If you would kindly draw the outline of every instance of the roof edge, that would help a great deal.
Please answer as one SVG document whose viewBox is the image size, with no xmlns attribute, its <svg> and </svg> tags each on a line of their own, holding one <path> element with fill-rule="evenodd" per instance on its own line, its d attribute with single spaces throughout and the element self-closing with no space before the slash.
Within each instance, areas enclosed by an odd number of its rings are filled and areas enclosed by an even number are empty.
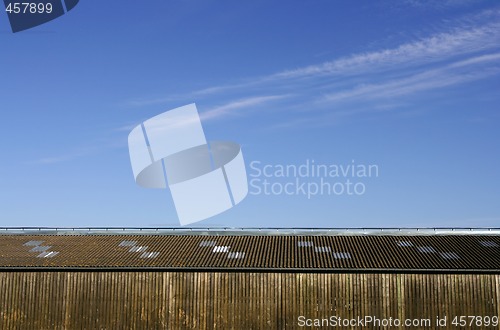
<svg viewBox="0 0 500 330">
<path fill-rule="evenodd" d="M 108 227 L 0 227 L 0 235 L 201 235 L 222 236 L 226 235 L 235 236 L 261 236 L 265 235 L 276 236 L 286 235 L 297 236 L 396 236 L 421 236 L 444 235 L 490 235 L 495 236 L 500 235 L 500 228 L 389 228 L 264 228 L 210 227 Z"/>
<path fill-rule="evenodd" d="M 500 269 L 457 268 L 434 268 L 359 268 L 316 268 L 312 267 L 300 268 L 270 267 L 265 268 L 259 267 L 160 267 L 122 266 L 0 266 L 0 272 L 217 272 L 221 273 L 225 272 L 232 273 L 238 272 L 253 273 L 345 273 L 368 274 L 494 274 L 492 275 L 500 274 Z"/>
</svg>

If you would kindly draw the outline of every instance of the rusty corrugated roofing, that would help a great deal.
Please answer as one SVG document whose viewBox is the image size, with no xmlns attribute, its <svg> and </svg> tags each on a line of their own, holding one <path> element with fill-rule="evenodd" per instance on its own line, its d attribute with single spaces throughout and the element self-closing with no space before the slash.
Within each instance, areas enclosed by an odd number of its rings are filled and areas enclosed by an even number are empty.
<svg viewBox="0 0 500 330">
<path fill-rule="evenodd" d="M 0 235 L 0 268 L 11 268 L 112 268 L 163 269 L 278 270 L 321 270 L 328 271 L 357 270 L 362 271 L 407 270 L 500 272 L 500 235 L 350 235 L 346 236 L 312 235 L 120 235 L 7 235 Z"/>
</svg>

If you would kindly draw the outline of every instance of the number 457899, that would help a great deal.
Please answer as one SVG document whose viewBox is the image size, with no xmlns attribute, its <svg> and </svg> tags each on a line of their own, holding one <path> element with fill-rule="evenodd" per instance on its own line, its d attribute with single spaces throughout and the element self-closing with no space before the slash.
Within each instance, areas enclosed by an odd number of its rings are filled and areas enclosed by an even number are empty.
<svg viewBox="0 0 500 330">
<path fill-rule="evenodd" d="M 45 13 L 49 14 L 53 11 L 53 7 L 51 3 L 37 3 L 23 2 L 21 3 L 9 3 L 6 8 L 6 12 L 10 14 L 28 14 L 26 13 L 33 14 L 41 14 Z"/>
</svg>

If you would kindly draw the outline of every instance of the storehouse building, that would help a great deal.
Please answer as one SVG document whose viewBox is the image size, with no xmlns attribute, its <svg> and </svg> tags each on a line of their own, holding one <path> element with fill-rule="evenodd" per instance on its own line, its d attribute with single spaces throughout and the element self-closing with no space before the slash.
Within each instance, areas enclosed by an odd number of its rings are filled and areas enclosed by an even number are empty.
<svg viewBox="0 0 500 330">
<path fill-rule="evenodd" d="M 384 327 L 426 329 L 454 329 L 467 325 L 497 328 L 500 311 L 500 229 L 197 229 L 3 228 L 0 233 L 0 329 L 296 329 L 325 327 L 366 328 Z"/>
</svg>

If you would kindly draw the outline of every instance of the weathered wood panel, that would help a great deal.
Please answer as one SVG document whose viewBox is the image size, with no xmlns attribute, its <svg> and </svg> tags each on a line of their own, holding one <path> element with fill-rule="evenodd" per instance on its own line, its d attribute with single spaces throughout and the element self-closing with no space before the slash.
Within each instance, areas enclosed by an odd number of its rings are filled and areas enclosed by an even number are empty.
<svg viewBox="0 0 500 330">
<path fill-rule="evenodd" d="M 299 315 L 309 319 L 322 319 L 336 316 L 346 319 L 371 316 L 381 319 L 431 319 L 431 326 L 413 327 L 418 329 L 435 328 L 436 317 L 447 317 L 447 326 L 441 329 L 457 329 L 451 323 L 454 316 L 498 316 L 500 312 L 500 275 L 486 274 L 389 274 L 273 273 L 217 272 L 26 272 L 0 272 L 0 329 L 7 329 L 285 329 L 299 328 Z"/>
</svg>

